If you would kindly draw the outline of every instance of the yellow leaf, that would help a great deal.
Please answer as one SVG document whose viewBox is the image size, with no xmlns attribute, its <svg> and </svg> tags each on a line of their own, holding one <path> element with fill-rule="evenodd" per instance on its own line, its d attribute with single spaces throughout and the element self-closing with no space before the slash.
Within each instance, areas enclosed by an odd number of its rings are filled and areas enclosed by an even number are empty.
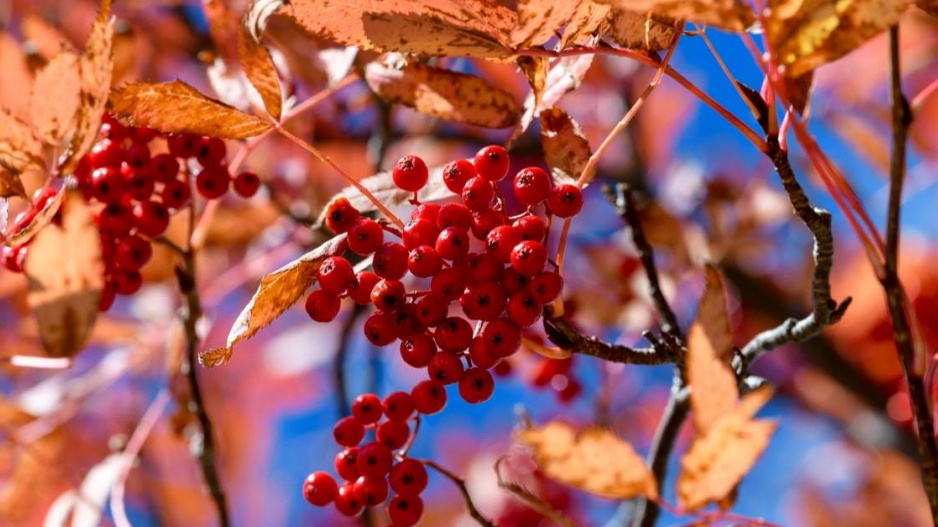
<svg viewBox="0 0 938 527">
<path fill-rule="evenodd" d="M 764 29 L 771 49 L 789 77 L 797 77 L 845 55 L 896 23 L 911 3 L 907 0 L 770 0 Z"/>
<path fill-rule="evenodd" d="M 717 355 L 705 329 L 698 320 L 691 326 L 688 336 L 686 365 L 688 378 L 691 389 L 690 397 L 695 427 L 699 434 L 704 434 L 713 427 L 723 417 L 729 413 L 737 406 L 738 392 L 736 377 L 728 363 Z"/>
<path fill-rule="evenodd" d="M 755 22 L 755 16 L 750 7 L 743 0 L 598 0 L 602 2 L 638 13 L 652 12 L 669 18 L 687 20 L 696 24 L 705 25 L 736 32 L 743 31 Z"/>
<path fill-rule="evenodd" d="M 582 0 L 519 0 L 517 4 L 518 19 L 517 24 L 511 34 L 511 44 L 516 49 L 526 48 L 543 44 L 555 36 L 570 20 L 573 15 L 580 7 Z"/>
<path fill-rule="evenodd" d="M 599 34 L 603 33 L 602 27 L 607 20 L 611 6 L 601 4 L 593 0 L 581 0 L 578 4 L 577 8 L 563 33 L 560 46 L 562 50 L 574 44 L 582 44 L 587 40 L 595 33 Z"/>
<path fill-rule="evenodd" d="M 515 439 L 533 449 L 535 460 L 542 471 L 552 479 L 605 498 L 623 500 L 643 496 L 655 499 L 657 495 L 656 480 L 643 460 L 628 443 L 621 439 L 608 429 L 597 427 L 589 428 L 578 434 L 570 425 L 554 421 L 542 427 L 519 430 Z"/>
<path fill-rule="evenodd" d="M 259 330 L 267 326 L 300 299 L 303 295 L 316 281 L 316 273 L 324 259 L 343 252 L 347 248 L 346 235 L 342 234 L 333 238 L 324 244 L 262 278 L 260 285 L 252 298 L 244 308 L 230 330 L 226 347 L 207 351 L 200 354 L 199 361 L 206 366 L 217 366 L 225 363 L 230 358 L 233 347 L 237 342 L 252 336 Z"/>
<path fill-rule="evenodd" d="M 583 172 L 591 155 L 591 150 L 588 142 L 579 124 L 560 108 L 555 107 L 543 111 L 540 116 L 541 124 L 541 140 L 545 155 L 545 160 L 550 168 L 555 180 L 559 183 L 575 183 Z"/>
<path fill-rule="evenodd" d="M 282 108 L 282 96 L 279 76 L 269 51 L 263 44 L 257 41 L 242 27 L 238 37 L 238 49 L 241 66 L 250 82 L 259 93 L 269 114 L 276 120 L 280 120 Z"/>
<path fill-rule="evenodd" d="M 13 173 L 18 174 L 30 168 L 44 168 L 43 149 L 41 142 L 34 134 L 29 125 L 12 115 L 6 108 L 0 107 L 0 166 Z"/>
<path fill-rule="evenodd" d="M 63 52 L 56 56 L 37 74 L 31 96 L 31 117 L 33 129 L 44 142 L 52 146 L 61 146 L 62 140 L 71 133 L 81 101 L 80 84 L 80 66 L 78 56 L 70 52 Z"/>
<path fill-rule="evenodd" d="M 43 345 L 47 352 L 53 357 L 72 356 L 79 352 L 89 337 L 97 315 L 100 296 L 104 281 L 104 267 L 102 259 L 100 236 L 91 210 L 76 191 L 70 191 L 63 208 L 62 227 L 48 225 L 37 234 L 31 243 L 24 266 L 29 285 L 28 302 L 38 322 Z"/>
<path fill-rule="evenodd" d="M 243 139 L 258 135 L 274 127 L 270 122 L 240 111 L 233 107 L 206 96 L 184 82 L 176 80 L 168 83 L 157 84 L 137 83 L 113 89 L 109 104 L 111 113 L 134 126 L 144 126 L 170 133 L 185 133 L 233 139 Z"/>
<path fill-rule="evenodd" d="M 519 105 L 511 94 L 494 86 L 482 78 L 430 66 L 417 62 L 413 62 L 401 68 L 397 68 L 377 63 L 371 63 L 366 67 L 365 78 L 370 88 L 384 100 L 411 107 L 419 112 L 445 119 L 491 128 L 501 128 L 514 125 L 518 121 Z"/>
<path fill-rule="evenodd" d="M 678 20 L 650 12 L 640 13 L 630 10 L 613 8 L 611 18 L 610 33 L 615 42 L 626 48 L 641 49 L 654 51 L 669 48 L 678 35 Z"/>
</svg>

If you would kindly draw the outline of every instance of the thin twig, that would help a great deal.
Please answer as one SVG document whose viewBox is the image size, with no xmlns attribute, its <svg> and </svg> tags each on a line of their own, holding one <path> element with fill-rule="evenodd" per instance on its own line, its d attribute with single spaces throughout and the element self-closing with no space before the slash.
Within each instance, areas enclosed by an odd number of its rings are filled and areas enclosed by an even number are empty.
<svg viewBox="0 0 938 527">
<path fill-rule="evenodd" d="M 661 353 L 671 348 L 631 348 L 626 346 L 607 343 L 593 336 L 587 336 L 583 335 L 562 318 L 554 318 L 548 305 L 543 318 L 544 329 L 549 339 L 555 344 L 565 350 L 595 357 L 610 362 L 627 364 L 656 365 L 678 362 L 679 357 L 672 353 Z"/>
<path fill-rule="evenodd" d="M 485 527 L 497 527 L 494 523 L 483 515 L 476 507 L 469 493 L 464 479 L 432 460 L 425 459 L 417 461 L 432 468 L 449 479 L 456 484 L 463 496 L 467 508 L 470 515 L 476 522 Z"/>
</svg>

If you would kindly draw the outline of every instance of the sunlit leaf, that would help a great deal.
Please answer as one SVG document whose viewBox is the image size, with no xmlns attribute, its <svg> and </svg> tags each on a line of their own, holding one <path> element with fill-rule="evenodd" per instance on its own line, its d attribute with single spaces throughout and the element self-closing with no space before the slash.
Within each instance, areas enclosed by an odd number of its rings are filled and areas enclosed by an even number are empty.
<svg viewBox="0 0 938 527">
<path fill-rule="evenodd" d="M 569 21 L 580 6 L 580 0 L 519 0 L 517 4 L 518 22 L 511 34 L 511 45 L 516 48 L 525 48 L 543 44 L 555 36 Z"/>
<path fill-rule="evenodd" d="M 718 359 L 728 364 L 733 355 L 733 335 L 726 304 L 723 280 L 721 273 L 714 265 L 708 263 L 705 267 L 705 285 L 702 299 L 699 304 L 696 319 L 696 324 L 700 325 Z"/>
<path fill-rule="evenodd" d="M 729 363 L 718 356 L 706 330 L 698 320 L 691 327 L 688 335 L 687 370 L 688 380 L 691 386 L 691 407 L 693 411 L 694 422 L 698 433 L 705 433 L 736 407 L 739 394 L 736 377 L 730 368 Z"/>
<path fill-rule="evenodd" d="M 638 13 L 651 12 L 675 19 L 684 19 L 697 24 L 710 26 L 736 32 L 743 31 L 755 22 L 755 16 L 748 4 L 741 0 L 597 0 L 609 4 Z"/>
<path fill-rule="evenodd" d="M 555 181 L 565 183 L 575 183 L 582 175 L 586 167 L 591 154 L 590 146 L 579 124 L 560 108 L 554 107 L 541 112 L 541 140 L 545 155 L 545 160 L 550 168 Z"/>
<path fill-rule="evenodd" d="M 238 34 L 238 49 L 241 66 L 251 83 L 260 95 L 268 112 L 274 119 L 279 121 L 282 109 L 282 96 L 279 76 L 269 51 L 263 44 L 255 40 L 246 30 L 242 29 Z"/>
<path fill-rule="evenodd" d="M 511 143 L 525 132 L 535 117 L 539 115 L 541 109 L 553 106 L 567 93 L 577 88 L 582 82 L 593 61 L 593 54 L 584 54 L 579 56 L 567 57 L 555 60 L 550 66 L 541 95 L 539 105 L 533 92 L 524 100 L 524 112 L 514 130 L 508 142 Z"/>
<path fill-rule="evenodd" d="M 0 107 L 0 166 L 13 173 L 18 174 L 29 168 L 44 168 L 42 144 L 33 132 L 30 126 L 14 116 L 5 108 Z"/>
<path fill-rule="evenodd" d="M 53 146 L 59 146 L 63 139 L 71 133 L 81 101 L 80 64 L 78 56 L 70 52 L 64 52 L 56 56 L 37 74 L 31 96 L 31 118 L 34 131 L 46 143 Z"/>
<path fill-rule="evenodd" d="M 560 47 L 564 49 L 575 44 L 582 44 L 591 38 L 593 34 L 601 34 L 608 17 L 611 7 L 592 0 L 581 0 L 570 20 L 563 34 Z"/>
<path fill-rule="evenodd" d="M 678 30 L 679 24 L 678 20 L 655 13 L 650 12 L 640 13 L 630 10 L 614 8 L 611 14 L 611 20 L 609 32 L 613 40 L 622 46 L 628 48 L 649 50 L 654 51 L 669 48 L 679 34 Z"/>
</svg>

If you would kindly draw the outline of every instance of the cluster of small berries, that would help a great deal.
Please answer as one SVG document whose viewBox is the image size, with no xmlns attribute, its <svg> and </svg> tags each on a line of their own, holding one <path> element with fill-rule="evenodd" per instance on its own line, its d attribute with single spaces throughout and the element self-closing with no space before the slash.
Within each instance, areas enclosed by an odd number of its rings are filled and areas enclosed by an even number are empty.
<svg viewBox="0 0 938 527">
<path fill-rule="evenodd" d="M 429 169 L 420 157 L 406 156 L 398 161 L 391 174 L 396 187 L 414 194 L 415 209 L 403 231 L 363 216 L 344 196 L 331 201 L 326 212 L 326 225 L 336 234 L 346 234 L 347 248 L 358 257 L 372 256 L 371 269 L 357 272 L 342 254 L 326 257 L 317 271 L 317 288 L 309 294 L 304 307 L 314 321 L 331 322 L 338 314 L 342 298 L 347 297 L 362 305 L 374 304 L 377 309 L 364 321 L 364 335 L 375 346 L 385 346 L 399 340 L 402 360 L 413 368 L 426 368 L 429 379 L 416 384 L 409 396 L 401 391 L 385 400 L 386 410 L 392 397 L 411 400 L 417 412 L 427 414 L 441 411 L 447 400 L 445 385 L 457 383 L 460 396 L 469 403 L 482 403 L 493 395 L 495 383 L 490 371 L 508 370 L 506 360 L 522 346 L 522 331 L 538 321 L 544 305 L 557 299 L 564 282 L 549 260 L 546 246 L 552 216 L 567 218 L 579 213 L 584 203 L 580 189 L 572 184 L 555 185 L 546 171 L 536 167 L 523 168 L 513 177 L 513 195 L 524 208 L 517 216 L 509 216 L 497 183 L 509 174 L 509 156 L 501 146 L 487 146 L 471 160 L 460 159 L 443 166 L 442 183 L 459 199 L 443 204 L 417 202 L 417 193 L 429 182 Z M 312 474 L 303 489 L 308 500 L 316 506 L 334 501 L 340 513 L 356 514 L 365 506 L 384 502 L 387 486 L 367 480 L 361 456 L 365 448 L 391 461 L 397 441 L 405 442 L 409 431 L 388 413 L 389 421 L 376 426 L 377 441 L 356 449 L 369 422 L 356 415 L 342 419 L 335 427 L 336 441 L 348 448 L 338 455 L 336 469 L 348 482 L 340 487 L 325 473 Z M 411 525 L 419 519 L 423 502 L 395 487 L 394 470 L 406 460 L 391 468 L 390 484 L 397 494 L 387 509 L 394 525 Z M 344 473 L 346 456 L 358 456 L 357 471 Z M 451 306 L 458 302 L 463 316 L 451 312 Z M 537 215 L 537 207 L 543 203 L 546 220 Z M 385 425 L 402 431 L 381 432 Z M 384 241 L 387 233 L 400 241 Z"/>
</svg>

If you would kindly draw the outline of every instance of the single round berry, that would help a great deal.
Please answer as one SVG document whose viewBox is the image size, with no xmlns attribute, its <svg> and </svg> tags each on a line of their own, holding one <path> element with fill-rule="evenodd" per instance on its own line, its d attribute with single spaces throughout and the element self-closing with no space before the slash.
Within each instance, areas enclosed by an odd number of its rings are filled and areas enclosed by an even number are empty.
<svg viewBox="0 0 938 527">
<path fill-rule="evenodd" d="M 426 219 L 417 219 L 411 221 L 405 228 L 403 233 L 402 240 L 406 248 L 413 249 L 422 245 L 434 246 L 439 232 L 435 221 L 431 221 Z"/>
<path fill-rule="evenodd" d="M 462 294 L 468 282 L 466 274 L 461 272 L 457 269 L 451 267 L 440 270 L 431 280 L 431 290 L 439 295 L 445 300 L 450 302 L 459 298 Z"/>
<path fill-rule="evenodd" d="M 149 147 L 144 144 L 133 144 L 127 151 L 124 162 L 123 163 L 136 170 L 140 170 L 148 168 L 151 158 Z"/>
<path fill-rule="evenodd" d="M 349 416 L 341 419 L 337 422 L 333 429 L 333 436 L 336 443 L 342 446 L 351 447 L 357 446 L 364 436 L 365 430 L 362 421 L 353 416 Z"/>
<path fill-rule="evenodd" d="M 545 304 L 549 303 L 556 299 L 561 293 L 563 286 L 563 279 L 559 273 L 550 271 L 543 271 L 532 278 L 527 288 L 531 295 L 538 303 Z"/>
<path fill-rule="evenodd" d="M 458 381 L 465 368 L 459 356 L 451 352 L 440 352 L 433 355 L 427 368 L 429 377 L 445 385 Z"/>
<path fill-rule="evenodd" d="M 503 263 L 510 263 L 512 252 L 516 245 L 523 241 L 520 231 L 512 225 L 501 225 L 491 230 L 486 237 L 486 250 L 491 253 L 495 254 L 499 261 Z"/>
<path fill-rule="evenodd" d="M 422 516 L 424 507 L 421 499 L 417 496 L 406 496 L 398 495 L 392 499 L 387 508 L 388 516 L 394 527 L 410 527 L 417 524 Z"/>
<path fill-rule="evenodd" d="M 130 237 L 120 238 L 115 249 L 114 259 L 118 268 L 126 270 L 136 271 L 140 269 L 149 261 L 152 256 L 152 246 L 148 241 L 138 236 L 128 236 Z"/>
<path fill-rule="evenodd" d="M 423 245 L 410 250 L 407 262 L 407 269 L 415 276 L 422 278 L 430 277 L 436 274 L 442 267 L 442 259 L 432 246 Z"/>
<path fill-rule="evenodd" d="M 338 296 L 346 292 L 355 276 L 354 270 L 349 262 L 345 258 L 338 256 L 330 256 L 323 261 L 316 273 L 318 283 L 323 291 Z"/>
<path fill-rule="evenodd" d="M 227 172 L 224 168 L 213 166 L 209 166 L 201 171 L 195 178 L 197 192 L 207 199 L 216 199 L 225 195 L 229 188 L 230 182 L 230 178 Z"/>
<path fill-rule="evenodd" d="M 107 122 L 103 122 L 99 130 L 99 134 L 102 139 L 106 139 L 117 143 L 121 142 L 128 137 L 128 132 L 127 128 L 118 122 L 114 121 L 109 121 Z"/>
<path fill-rule="evenodd" d="M 547 251 L 544 245 L 540 241 L 525 240 L 515 246 L 511 252 L 511 267 L 523 275 L 532 277 L 542 271 L 547 260 Z"/>
<path fill-rule="evenodd" d="M 415 333 L 402 340 L 400 347 L 400 353 L 402 358 L 405 363 L 415 368 L 422 368 L 428 365 L 431 359 L 437 352 L 437 348 L 436 344 L 431 336 L 425 333 Z"/>
<path fill-rule="evenodd" d="M 2 246 L 2 262 L 5 268 L 12 272 L 19 273 L 23 272 L 23 266 L 28 250 L 28 245 L 23 244 L 12 247 L 8 246 Z"/>
<path fill-rule="evenodd" d="M 336 509 L 343 515 L 347 517 L 355 517 L 362 513 L 364 505 L 358 498 L 354 490 L 354 484 L 350 483 L 346 483 L 339 487 L 335 500 Z"/>
<path fill-rule="evenodd" d="M 583 205 L 583 199 L 581 190 L 576 185 L 570 184 L 564 184 L 556 187 L 551 191 L 547 201 L 550 212 L 558 217 L 565 218 L 571 217 L 579 213 Z"/>
<path fill-rule="evenodd" d="M 466 184 L 462 191 L 461 196 L 464 204 L 470 209 L 474 211 L 481 211 L 489 208 L 494 197 L 495 193 L 494 189 L 491 183 L 481 177 L 477 176 L 470 179 Z"/>
<path fill-rule="evenodd" d="M 551 189 L 551 181 L 550 177 L 543 169 L 536 167 L 529 167 L 523 169 L 516 174 L 513 181 L 513 187 L 514 193 L 519 202 L 527 206 L 533 206 L 547 199 Z"/>
<path fill-rule="evenodd" d="M 510 296 L 522 291 L 526 291 L 530 283 L 531 278 L 518 272 L 517 270 L 512 267 L 507 267 L 503 273 L 500 282 L 504 289 Z"/>
<path fill-rule="evenodd" d="M 392 330 L 396 339 L 404 339 L 414 334 L 425 330 L 426 328 L 420 324 L 419 320 L 416 315 L 416 307 L 412 304 L 403 304 L 400 308 L 395 310 L 391 313 L 392 317 Z"/>
<path fill-rule="evenodd" d="M 413 399 L 416 410 L 420 413 L 426 415 L 434 414 L 440 411 L 445 407 L 447 400 L 447 396 L 444 385 L 434 380 L 430 379 L 417 383 L 412 390 L 411 394 Z"/>
<path fill-rule="evenodd" d="M 530 327 L 537 321 L 541 314 L 542 306 L 527 290 L 513 294 L 507 303 L 507 314 L 510 321 L 516 325 L 523 328 Z"/>
<path fill-rule="evenodd" d="M 411 220 L 427 220 L 434 224 L 437 223 L 439 211 L 441 210 L 442 206 L 437 203 L 424 203 L 417 206 L 411 213 Z"/>
<path fill-rule="evenodd" d="M 170 135 L 168 138 L 168 145 L 171 154 L 178 158 L 188 158 L 195 157 L 201 146 L 202 141 L 200 137 L 192 134 L 182 134 L 178 135 Z"/>
<path fill-rule="evenodd" d="M 325 220 L 326 227 L 336 234 L 346 233 L 356 222 L 360 217 L 359 211 L 344 197 L 339 197 L 330 202 L 326 207 Z"/>
<path fill-rule="evenodd" d="M 389 473 L 393 460 L 393 455 L 390 449 L 386 445 L 376 442 L 371 442 L 360 447 L 356 464 L 357 467 L 362 476 L 381 478 Z"/>
<path fill-rule="evenodd" d="M 383 242 L 384 233 L 380 225 L 373 220 L 366 218 L 359 218 L 348 231 L 348 240 L 349 248 L 358 255 L 367 255 L 375 252 L 382 246 Z"/>
<path fill-rule="evenodd" d="M 334 461 L 335 468 L 340 477 L 347 481 L 354 481 L 361 475 L 357 467 L 357 463 L 359 448 L 354 446 L 342 450 L 336 457 Z"/>
<path fill-rule="evenodd" d="M 352 415 L 360 422 L 364 424 L 369 424 L 377 422 L 384 413 L 384 409 L 381 400 L 376 394 L 361 394 L 354 400 L 351 406 Z"/>
<path fill-rule="evenodd" d="M 501 277 L 504 268 L 502 264 L 494 253 L 485 252 L 478 254 L 471 254 L 469 258 L 469 284 L 478 284 L 486 282 L 497 282 Z"/>
<path fill-rule="evenodd" d="M 371 294 L 371 299 L 378 309 L 384 311 L 392 311 L 399 308 L 404 305 L 406 292 L 404 285 L 399 281 L 382 279 L 374 287 Z"/>
<path fill-rule="evenodd" d="M 413 459 L 407 458 L 396 464 L 390 471 L 388 480 L 392 489 L 397 495 L 406 496 L 418 496 L 426 489 L 428 482 L 428 474 L 423 464 Z"/>
<path fill-rule="evenodd" d="M 162 204 L 171 209 L 178 210 L 187 205 L 191 197 L 191 191 L 190 186 L 183 182 L 175 179 L 164 184 L 162 191 L 160 193 Z"/>
<path fill-rule="evenodd" d="M 384 311 L 376 311 L 367 318 L 364 325 L 364 332 L 368 340 L 373 344 L 377 346 L 384 346 L 389 344 L 395 340 L 394 321 L 391 313 Z"/>
<path fill-rule="evenodd" d="M 91 186 L 92 196 L 99 201 L 106 203 L 114 203 L 120 200 L 126 190 L 126 186 L 125 181 L 119 170 L 113 167 L 107 166 L 94 170 L 91 176 Z"/>
<path fill-rule="evenodd" d="M 510 321 L 503 319 L 497 319 L 488 323 L 483 330 L 481 335 L 487 344 L 492 347 L 493 352 L 500 357 L 507 357 L 513 354 L 520 348 L 521 342 L 521 333 L 519 328 Z"/>
<path fill-rule="evenodd" d="M 180 168 L 179 162 L 173 155 L 164 153 L 151 158 L 150 163 L 150 171 L 156 180 L 165 183 L 175 180 L 179 172 Z"/>
<path fill-rule="evenodd" d="M 470 368 L 463 373 L 459 380 L 458 389 L 461 396 L 466 402 L 473 404 L 480 403 L 488 400 L 494 394 L 494 381 L 491 375 L 486 369 L 478 368 Z"/>
<path fill-rule="evenodd" d="M 128 130 L 131 141 L 136 144 L 144 144 L 148 143 L 160 135 L 160 131 L 145 127 L 134 127 Z"/>
<path fill-rule="evenodd" d="M 507 217 L 501 212 L 491 208 L 485 210 L 473 212 L 473 220 L 472 233 L 477 239 L 484 240 L 487 236 L 495 227 L 507 223 Z"/>
<path fill-rule="evenodd" d="M 146 201 L 135 204 L 132 212 L 138 232 L 148 237 L 153 238 L 160 236 L 167 228 L 169 224 L 170 216 L 165 206 L 159 203 L 149 201 Z"/>
<path fill-rule="evenodd" d="M 470 242 L 468 232 L 460 227 L 447 227 L 441 231 L 436 241 L 435 246 L 436 252 L 444 259 L 452 261 L 461 259 L 468 254 L 469 246 Z"/>
<path fill-rule="evenodd" d="M 399 280 L 406 274 L 408 267 L 408 251 L 402 243 L 392 242 L 384 244 L 374 255 L 372 267 L 377 275 L 383 278 L 391 280 Z"/>
<path fill-rule="evenodd" d="M 390 394 L 384 399 L 383 404 L 385 410 L 385 414 L 391 421 L 407 421 L 413 414 L 415 410 L 413 399 L 409 393 L 398 391 Z"/>
<path fill-rule="evenodd" d="M 514 221 L 513 225 L 521 234 L 522 240 L 544 241 L 546 234 L 546 226 L 544 222 L 540 217 L 532 215 L 526 215 Z"/>
<path fill-rule="evenodd" d="M 488 345 L 481 335 L 473 338 L 469 348 L 469 355 L 472 362 L 477 368 L 488 369 L 495 365 L 499 361 L 501 357 L 497 355 L 492 347 Z"/>
<path fill-rule="evenodd" d="M 388 484 L 385 478 L 381 477 L 377 478 L 373 477 L 360 476 L 353 484 L 353 490 L 358 500 L 366 507 L 373 507 L 384 503 L 388 496 L 389 491 Z"/>
<path fill-rule="evenodd" d="M 127 236 L 133 228 L 138 226 L 138 222 L 134 215 L 134 208 L 127 202 L 109 203 L 98 213 L 97 220 L 98 225 L 103 233 L 108 233 L 117 236 Z M 151 227 L 155 229 L 159 226 L 155 224 Z"/>
<path fill-rule="evenodd" d="M 463 159 L 458 159 L 447 164 L 443 167 L 442 174 L 444 185 L 454 194 L 460 195 L 467 181 L 477 175 L 475 167 L 469 160 Z"/>
<path fill-rule="evenodd" d="M 473 159 L 473 163 L 478 175 L 489 181 L 499 181 L 507 175 L 510 163 L 510 160 L 507 152 L 503 147 L 495 145 L 490 145 L 479 150 Z"/>
<path fill-rule="evenodd" d="M 466 349 L 471 341 L 472 335 L 472 328 L 468 321 L 459 317 L 449 317 L 436 327 L 434 334 L 434 340 L 441 351 L 458 352 Z"/>
<path fill-rule="evenodd" d="M 473 218 L 471 210 L 461 203 L 452 202 L 443 205 L 440 210 L 437 219 L 437 227 L 442 230 L 451 227 L 457 227 L 467 231 L 471 230 L 473 223 Z"/>
<path fill-rule="evenodd" d="M 249 198 L 254 196 L 260 188 L 261 182 L 256 173 L 248 171 L 239 173 L 234 180 L 233 185 L 235 192 L 240 196 L 244 198 Z"/>
<path fill-rule="evenodd" d="M 392 171 L 392 178 L 396 186 L 400 189 L 413 192 L 417 192 L 427 183 L 428 177 L 428 169 L 424 161 L 418 156 L 408 155 L 401 158 L 395 165 Z"/>
<path fill-rule="evenodd" d="M 415 303 L 415 315 L 420 323 L 426 327 L 434 327 L 442 323 L 446 317 L 448 309 L 448 302 L 443 296 L 437 293 L 431 292 L 418 299 Z"/>
<path fill-rule="evenodd" d="M 467 317 L 476 320 L 489 321 L 498 318 L 505 309 L 508 299 L 501 285 L 496 282 L 485 282 L 469 286 L 460 298 L 460 304 Z"/>
<path fill-rule="evenodd" d="M 305 309 L 309 317 L 313 320 L 319 322 L 330 322 L 335 319 L 339 311 L 341 304 L 340 298 L 335 294 L 322 290 L 313 290 L 307 297 L 305 304 Z"/>
<path fill-rule="evenodd" d="M 377 426 L 376 433 L 376 440 L 394 451 L 404 446 L 410 436 L 410 429 L 405 421 L 386 420 Z"/>
<path fill-rule="evenodd" d="M 121 167 L 120 173 L 124 181 L 124 186 L 126 193 L 136 200 L 146 200 L 150 198 L 155 188 L 155 182 L 149 173 L 147 168 L 136 169 L 131 167 L 125 162 Z"/>
<path fill-rule="evenodd" d="M 223 140 L 219 138 L 211 138 L 207 137 L 202 139 L 195 156 L 203 168 L 218 167 L 226 157 L 226 146 Z"/>
<path fill-rule="evenodd" d="M 88 155 L 92 165 L 99 168 L 109 167 L 117 169 L 126 157 L 126 152 L 119 141 L 102 140 L 94 145 Z"/>
<path fill-rule="evenodd" d="M 378 275 L 371 271 L 363 270 L 353 278 L 348 287 L 348 295 L 357 303 L 363 305 L 371 304 L 371 294 L 375 286 L 381 279 Z"/>
<path fill-rule="evenodd" d="M 318 471 L 309 475 L 306 479 L 303 485 L 303 496 L 310 504 L 321 507 L 329 504 L 334 500 L 338 492 L 338 486 L 332 476 L 324 472 Z"/>
<path fill-rule="evenodd" d="M 135 271 L 119 270 L 113 273 L 112 278 L 115 288 L 117 294 L 124 295 L 131 295 L 137 292 L 142 286 L 142 277 L 139 272 Z"/>
</svg>

